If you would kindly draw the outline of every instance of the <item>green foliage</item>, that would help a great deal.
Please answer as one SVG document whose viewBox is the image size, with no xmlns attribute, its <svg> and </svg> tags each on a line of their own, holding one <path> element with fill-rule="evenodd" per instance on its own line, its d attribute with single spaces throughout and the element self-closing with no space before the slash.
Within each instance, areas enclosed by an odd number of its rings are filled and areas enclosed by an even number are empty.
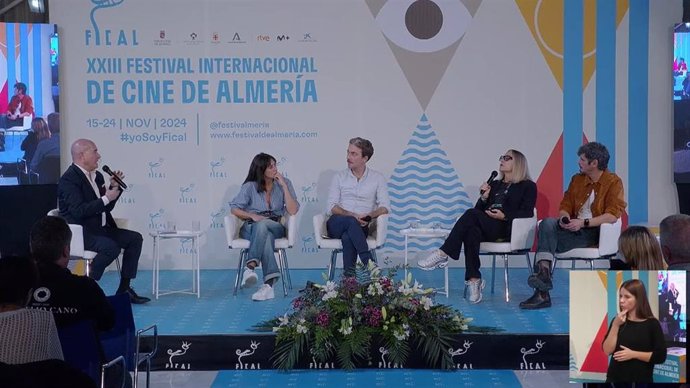
<svg viewBox="0 0 690 388">
<path fill-rule="evenodd" d="M 382 276 L 378 267 L 371 265 L 367 268 L 358 263 L 354 276 L 342 278 L 338 283 L 329 281 L 324 285 L 315 285 L 306 289 L 301 296 L 293 300 L 293 311 L 282 316 L 256 325 L 255 329 L 260 330 L 269 324 L 277 334 L 275 352 L 272 358 L 276 367 L 283 370 L 295 368 L 301 357 L 311 357 L 319 362 L 327 362 L 334 359 L 341 368 L 352 369 L 364 362 L 370 361 L 372 345 L 381 346 L 382 357 L 386 355 L 385 361 L 403 366 L 414 348 L 421 350 L 422 357 L 429 366 L 448 369 L 453 367 L 452 358 L 448 350 L 452 344 L 452 336 L 468 329 L 469 318 L 464 318 L 460 312 L 447 305 L 436 305 L 431 297 L 433 289 L 424 289 L 409 276 L 401 281 L 394 282 L 395 269 L 389 271 L 387 276 Z"/>
</svg>

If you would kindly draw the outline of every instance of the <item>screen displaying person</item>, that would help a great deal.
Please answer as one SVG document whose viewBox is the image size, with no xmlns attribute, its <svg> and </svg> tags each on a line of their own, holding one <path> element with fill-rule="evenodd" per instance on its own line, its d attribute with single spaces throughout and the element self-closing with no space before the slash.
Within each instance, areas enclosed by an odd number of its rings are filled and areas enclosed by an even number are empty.
<svg viewBox="0 0 690 388">
<path fill-rule="evenodd" d="M 26 84 L 19 82 L 14 85 L 14 93 L 8 105 L 7 111 L 4 115 L 0 116 L 0 128 L 9 128 L 23 125 L 23 119 L 28 116 L 33 117 L 34 115 L 34 107 L 32 98 L 26 94 L 27 90 Z"/>
</svg>

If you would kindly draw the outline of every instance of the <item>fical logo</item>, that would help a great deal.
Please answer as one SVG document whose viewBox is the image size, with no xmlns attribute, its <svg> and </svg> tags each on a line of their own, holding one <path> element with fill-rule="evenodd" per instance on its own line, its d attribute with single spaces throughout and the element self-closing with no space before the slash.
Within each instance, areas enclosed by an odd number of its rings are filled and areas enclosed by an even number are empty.
<svg viewBox="0 0 690 388">
<path fill-rule="evenodd" d="M 255 370 L 255 369 L 260 371 L 261 367 L 260 363 L 242 362 L 242 358 L 244 357 L 253 355 L 258 348 L 258 347 L 261 344 L 252 340 L 250 345 L 250 349 L 246 349 L 242 350 L 237 348 L 235 354 L 238 356 L 238 361 L 236 364 L 236 369 L 239 370 L 249 370 L 247 369 Z"/>
<path fill-rule="evenodd" d="M 162 208 L 149 214 L 150 221 L 148 226 L 150 230 L 160 230 L 164 229 L 164 224 L 161 220 L 161 218 L 164 214 L 166 212 Z"/>
<path fill-rule="evenodd" d="M 154 179 L 162 179 L 166 177 L 165 173 L 160 171 L 160 167 L 163 165 L 164 159 L 160 157 L 157 161 L 153 161 L 149 162 L 148 163 L 149 170 L 148 177 Z"/>
<path fill-rule="evenodd" d="M 179 203 L 186 204 L 193 204 L 197 203 L 197 199 L 195 195 L 193 193 L 195 187 L 195 183 L 192 183 L 187 186 L 184 186 L 179 188 L 180 194 Z"/>
<path fill-rule="evenodd" d="M 184 254 L 193 255 L 197 253 L 197 249 L 198 248 L 194 247 L 193 240 L 192 238 L 182 238 L 184 239 L 180 239 L 180 248 L 179 250 L 180 254 Z"/>
<path fill-rule="evenodd" d="M 312 360 L 309 365 L 309 369 L 335 369 L 335 363 L 333 362 L 319 362 L 317 361 L 315 356 L 312 356 Z M 328 349 L 332 349 L 334 347 L 333 346 L 330 342 L 326 341 L 324 346 Z M 315 354 L 315 350 L 313 347 L 311 350 L 311 354 L 313 355 Z"/>
<path fill-rule="evenodd" d="M 96 21 L 95 15 L 97 10 L 107 8 L 112 8 L 118 6 L 124 2 L 124 0 L 90 0 L 94 5 L 90 13 L 90 18 L 92 29 L 85 29 L 85 46 L 138 46 L 137 34 L 136 30 L 129 30 L 117 29 L 119 30 L 105 29 L 101 30 Z"/>
<path fill-rule="evenodd" d="M 190 347 L 192 343 L 183 341 L 180 349 L 174 351 L 168 348 L 167 353 L 169 356 L 169 362 L 165 364 L 165 369 L 175 369 L 190 370 L 190 364 L 188 363 L 173 362 L 173 358 L 181 356 L 185 354 Z"/>
<path fill-rule="evenodd" d="M 302 191 L 301 202 L 304 203 L 313 203 L 318 202 L 318 199 L 316 195 L 316 182 L 312 182 L 311 184 L 306 186 L 302 186 Z"/>
<path fill-rule="evenodd" d="M 135 184 L 129 182 L 128 187 L 122 194 L 118 200 L 118 204 L 124 204 L 128 205 L 137 203 L 134 195 L 133 190 L 135 190 Z"/>
<path fill-rule="evenodd" d="M 391 362 L 386 360 L 386 356 L 390 353 L 388 349 L 384 347 L 379 347 L 379 351 L 381 354 L 381 361 L 378 362 L 378 368 L 387 369 L 400 369 L 405 367 L 401 364 Z"/>
<path fill-rule="evenodd" d="M 310 234 L 302 237 L 302 245 L 301 252 L 304 253 L 318 253 L 319 250 L 315 242 L 315 237 L 314 232 Z"/>
<path fill-rule="evenodd" d="M 213 212 L 210 214 L 211 220 L 210 229 L 220 229 L 224 228 L 224 216 L 226 213 L 226 209 L 222 206 L 217 212 Z"/>
<path fill-rule="evenodd" d="M 535 347 L 529 349 L 521 348 L 520 351 L 522 353 L 522 357 L 523 361 L 520 365 L 520 370 L 545 370 L 546 368 L 544 362 L 528 362 L 526 358 L 527 355 L 531 355 L 536 354 L 542 349 L 545 342 L 538 339 L 535 344 Z"/>
<path fill-rule="evenodd" d="M 459 356 L 466 354 L 469 350 L 472 344 L 472 342 L 465 340 L 462 348 L 455 350 L 453 348 L 449 348 L 449 354 L 455 363 L 454 357 Z M 472 363 L 459 363 L 459 362 L 455 364 L 457 369 L 473 369 Z"/>
<path fill-rule="evenodd" d="M 221 171 L 218 170 L 223 166 L 225 162 L 225 158 L 221 157 L 219 160 L 210 162 L 211 171 L 209 175 L 212 178 L 228 178 L 228 176 L 227 172 Z"/>
</svg>

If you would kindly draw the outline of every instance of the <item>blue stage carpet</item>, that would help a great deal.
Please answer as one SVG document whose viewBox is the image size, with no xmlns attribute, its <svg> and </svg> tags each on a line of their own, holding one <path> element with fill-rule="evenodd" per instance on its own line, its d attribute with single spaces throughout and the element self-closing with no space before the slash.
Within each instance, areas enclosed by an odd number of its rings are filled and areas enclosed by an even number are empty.
<svg viewBox="0 0 690 388">
<path fill-rule="evenodd" d="M 220 371 L 211 385 L 214 388 L 249 387 L 353 387 L 367 385 L 374 385 L 378 387 L 480 387 L 502 387 L 509 388 L 522 386 L 514 372 L 510 371 L 461 371 L 445 372 L 429 370 L 412 370 L 390 371 L 361 370 L 350 372 L 332 370 L 316 372 L 308 371 L 297 371 L 286 373 L 274 371 Z"/>
<path fill-rule="evenodd" d="M 294 290 L 289 290 L 288 297 L 283 297 L 281 282 L 275 286 L 276 298 L 266 302 L 252 302 L 251 295 L 256 289 L 239 290 L 237 297 L 232 296 L 236 270 L 202 270 L 201 275 L 201 299 L 193 295 L 176 294 L 163 296 L 144 305 L 134 305 L 135 326 L 142 328 L 157 323 L 160 335 L 205 334 L 245 334 L 251 332 L 252 325 L 287 312 L 293 299 L 308 280 L 322 282 L 322 270 L 293 269 L 291 271 Z M 495 295 L 490 293 L 490 270 L 486 270 L 484 277 L 487 283 L 481 304 L 472 305 L 462 298 L 464 269 L 450 269 L 450 299 L 441 294 L 435 297 L 436 303 L 451 304 L 465 315 L 474 318 L 473 325 L 502 328 L 505 333 L 547 334 L 568 334 L 568 269 L 557 269 L 554 276 L 554 288 L 552 295 L 553 308 L 532 311 L 520 310 L 518 304 L 533 293 L 526 283 L 528 269 L 518 268 L 510 269 L 511 302 L 504 302 L 502 268 L 497 270 Z M 179 270 L 167 270 L 160 273 L 161 290 L 191 288 L 191 271 Z M 437 287 L 443 285 L 443 270 L 429 272 L 413 269 L 413 277 L 426 287 Z M 151 295 L 151 271 L 140 271 L 133 285 L 140 295 Z M 115 272 L 107 272 L 100 283 L 107 295 L 116 289 L 119 278 Z"/>
</svg>

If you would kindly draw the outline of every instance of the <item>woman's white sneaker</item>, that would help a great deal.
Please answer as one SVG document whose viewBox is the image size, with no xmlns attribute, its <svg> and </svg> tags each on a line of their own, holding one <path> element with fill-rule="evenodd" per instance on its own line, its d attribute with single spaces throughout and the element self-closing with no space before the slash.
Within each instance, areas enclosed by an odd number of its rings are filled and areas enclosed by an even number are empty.
<svg viewBox="0 0 690 388">
<path fill-rule="evenodd" d="M 258 277 L 255 271 L 255 270 L 246 267 L 243 273 L 241 287 L 244 288 L 253 286 L 257 281 Z"/>
<path fill-rule="evenodd" d="M 423 270 L 432 270 L 438 268 L 445 268 L 448 263 L 448 256 L 443 253 L 439 250 L 434 250 L 432 253 L 422 260 L 418 261 L 418 267 Z"/>
<path fill-rule="evenodd" d="M 485 286 L 485 283 L 483 279 L 479 279 L 474 281 L 464 281 L 469 290 L 469 302 L 473 304 L 479 303 L 482 299 L 482 291 Z"/>
<path fill-rule="evenodd" d="M 269 285 L 267 284 L 263 284 L 258 291 L 253 294 L 252 296 L 252 300 L 257 301 L 262 301 L 272 299 L 274 298 L 274 292 L 273 288 Z"/>
</svg>

